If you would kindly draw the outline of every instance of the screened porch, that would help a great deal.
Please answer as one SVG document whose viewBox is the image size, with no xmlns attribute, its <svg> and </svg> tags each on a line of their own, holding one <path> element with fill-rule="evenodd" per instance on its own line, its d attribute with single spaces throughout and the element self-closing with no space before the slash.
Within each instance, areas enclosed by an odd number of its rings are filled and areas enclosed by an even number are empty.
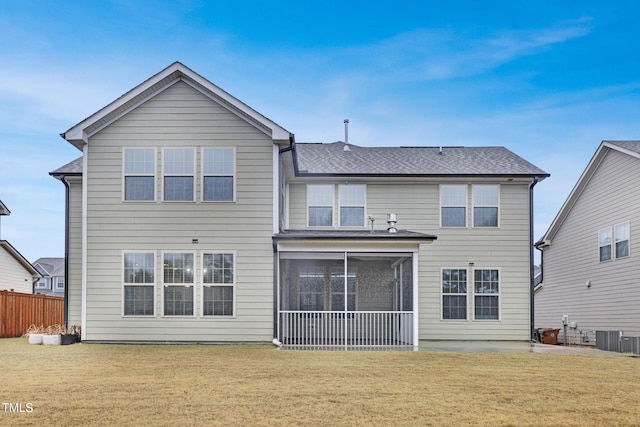
<svg viewBox="0 0 640 427">
<path fill-rule="evenodd" d="M 396 253 L 354 252 L 279 252 L 279 266 L 278 335 L 283 347 L 295 348 L 334 347 L 343 348 L 376 347 L 412 347 L 414 343 L 414 289 L 413 252 Z"/>
</svg>

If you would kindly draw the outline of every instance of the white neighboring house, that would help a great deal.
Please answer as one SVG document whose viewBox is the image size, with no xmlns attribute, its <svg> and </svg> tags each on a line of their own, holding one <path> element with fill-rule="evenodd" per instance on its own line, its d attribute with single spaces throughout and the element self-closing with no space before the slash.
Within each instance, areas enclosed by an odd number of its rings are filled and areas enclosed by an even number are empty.
<svg viewBox="0 0 640 427">
<path fill-rule="evenodd" d="M 593 343 L 593 332 L 599 330 L 623 331 L 625 335 L 640 335 L 640 253 L 635 245 L 640 239 L 640 141 L 603 141 L 600 145 L 551 225 L 542 238 L 535 245 L 542 253 L 542 283 L 535 288 L 535 325 L 539 328 L 563 328 L 562 316 L 568 316 L 568 326 L 567 341 L 576 342 L 588 335 Z"/>
<path fill-rule="evenodd" d="M 83 152 L 81 157 L 50 173 L 67 187 L 66 229 L 68 262 L 66 320 L 81 325 L 84 342 L 275 342 L 287 346 L 418 346 L 419 340 L 530 340 L 532 329 L 532 238 L 533 186 L 550 175 L 503 147 L 364 147 L 338 142 L 327 144 L 297 144 L 294 135 L 177 61 L 62 134 L 63 138 Z"/>
<path fill-rule="evenodd" d="M 37 259 L 33 264 L 40 274 L 43 277 L 37 281 L 34 286 L 34 293 L 56 296 L 60 296 L 64 297 L 65 291 L 65 259 L 61 257 L 45 257 Z"/>
<path fill-rule="evenodd" d="M 34 283 L 40 276 L 38 272 L 33 265 L 26 260 L 23 255 L 7 241 L 0 239 L 0 290 L 6 290 L 23 293 L 33 294 L 33 289 Z M 0 200 L 0 217 L 11 215 L 9 210 Z"/>
</svg>

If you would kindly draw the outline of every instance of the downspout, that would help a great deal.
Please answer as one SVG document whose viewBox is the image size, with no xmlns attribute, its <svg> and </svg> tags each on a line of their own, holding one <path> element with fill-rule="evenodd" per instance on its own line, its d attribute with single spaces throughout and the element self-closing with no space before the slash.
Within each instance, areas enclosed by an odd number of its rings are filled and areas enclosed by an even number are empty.
<svg viewBox="0 0 640 427">
<path fill-rule="evenodd" d="M 530 266 L 530 336 L 530 340 L 533 341 L 535 336 L 534 331 L 535 324 L 534 301 L 534 245 L 533 229 L 534 225 L 534 211 L 533 204 L 534 200 L 533 193 L 533 189 L 539 181 L 536 175 L 533 180 L 529 185 L 529 222 Z"/>
<path fill-rule="evenodd" d="M 64 325 L 68 330 L 69 326 L 68 324 L 69 298 L 68 292 L 69 286 L 69 229 L 70 219 L 69 221 L 70 213 L 70 187 L 64 175 L 62 175 L 59 180 L 65 185 L 65 233 L 64 266 L 65 271 L 64 275 L 65 279 L 64 300 Z"/>
</svg>

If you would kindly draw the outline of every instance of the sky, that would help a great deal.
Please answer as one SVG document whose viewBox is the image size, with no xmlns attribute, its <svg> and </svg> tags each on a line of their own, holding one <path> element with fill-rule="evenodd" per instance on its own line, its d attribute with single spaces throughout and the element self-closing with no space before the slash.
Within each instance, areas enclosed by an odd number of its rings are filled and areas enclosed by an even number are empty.
<svg viewBox="0 0 640 427">
<path fill-rule="evenodd" d="M 48 174 L 82 154 L 59 135 L 175 61 L 179 61 L 296 135 L 297 142 L 332 142 L 344 139 L 343 119 L 349 118 L 349 142 L 360 146 L 504 146 L 552 175 L 535 187 L 534 239 L 544 234 L 602 140 L 640 140 L 640 25 L 640 1 L 430 1 L 251 1 L 238 2 L 117 0 L 113 1 L 0 1 L 0 145 L 0 199 L 12 213 L 0 219 L 0 239 L 8 240 L 29 262 L 41 257 L 64 257 L 64 186 Z"/>
</svg>

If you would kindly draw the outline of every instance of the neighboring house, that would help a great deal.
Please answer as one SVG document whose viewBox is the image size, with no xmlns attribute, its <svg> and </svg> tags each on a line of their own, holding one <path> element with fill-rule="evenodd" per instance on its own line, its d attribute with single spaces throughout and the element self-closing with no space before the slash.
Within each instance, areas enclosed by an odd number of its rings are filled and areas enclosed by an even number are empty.
<svg viewBox="0 0 640 427">
<path fill-rule="evenodd" d="M 33 263 L 34 267 L 38 270 L 42 278 L 37 281 L 34 286 L 34 293 L 64 297 L 65 285 L 65 258 L 49 258 L 40 258 Z"/>
<path fill-rule="evenodd" d="M 633 246 L 640 238 L 640 201 L 638 189 L 640 185 L 640 141 L 603 141 L 597 150 L 545 235 L 535 244 L 542 252 L 543 280 L 535 294 L 535 326 L 543 328 L 563 328 L 562 316 L 568 316 L 568 340 L 576 341 L 587 336 L 594 338 L 593 330 L 620 330 L 629 335 L 640 335 L 640 289 L 638 281 L 640 259 Z"/>
<path fill-rule="evenodd" d="M 12 246 L 8 241 L 2 240 L 0 234 L 0 290 L 8 290 L 23 293 L 33 293 L 33 284 L 40 276 L 33 265 L 28 262 L 17 249 Z M 0 202 L 0 220 L 2 216 L 8 216 L 12 213 L 1 200 Z"/>
<path fill-rule="evenodd" d="M 532 329 L 532 197 L 534 185 L 549 175 L 503 147 L 412 147 L 366 148 L 339 142 L 328 144 L 296 144 L 294 135 L 178 62 L 174 63 L 61 135 L 84 153 L 82 157 L 51 173 L 67 186 L 68 322 L 81 323 L 84 341 L 233 342 L 275 342 L 285 346 L 326 345 L 354 346 L 375 345 L 418 345 L 419 340 L 463 339 L 476 340 L 530 340 Z"/>
</svg>

